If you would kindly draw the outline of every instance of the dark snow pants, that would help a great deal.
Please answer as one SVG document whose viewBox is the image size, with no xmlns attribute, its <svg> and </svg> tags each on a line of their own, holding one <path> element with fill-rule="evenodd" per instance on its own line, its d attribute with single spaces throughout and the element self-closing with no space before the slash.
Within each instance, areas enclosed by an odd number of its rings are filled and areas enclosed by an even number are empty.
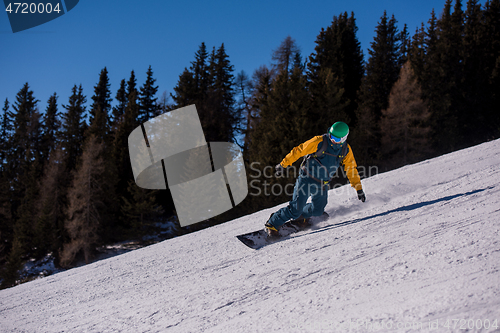
<svg viewBox="0 0 500 333">
<path fill-rule="evenodd" d="M 322 215 L 327 202 L 329 186 L 320 184 L 319 182 L 301 173 L 297 179 L 294 189 L 293 196 L 287 207 L 282 208 L 272 215 L 269 221 L 272 225 L 278 229 L 280 227 L 286 222 L 290 220 L 299 218 L 301 215 L 305 218 Z M 311 202 L 306 204 L 307 200 L 311 196 Z"/>
</svg>

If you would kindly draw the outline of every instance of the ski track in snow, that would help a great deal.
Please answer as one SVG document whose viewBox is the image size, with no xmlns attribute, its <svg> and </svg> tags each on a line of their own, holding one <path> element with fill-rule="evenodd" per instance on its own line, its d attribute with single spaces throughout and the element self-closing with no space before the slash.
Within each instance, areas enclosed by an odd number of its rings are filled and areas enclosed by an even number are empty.
<svg viewBox="0 0 500 333">
<path fill-rule="evenodd" d="M 4 290 L 0 291 L 0 332 L 346 332 L 392 331 L 397 332 L 437 331 L 442 332 L 500 332 L 500 329 L 462 329 L 443 326 L 447 320 L 479 320 L 500 321 L 500 141 L 498 140 L 362 180 L 367 199 L 365 203 L 358 202 L 354 189 L 346 186 L 330 191 L 326 211 L 331 217 L 310 230 L 297 233 L 291 239 L 267 246 L 257 251 L 247 248 L 234 236 L 261 228 L 273 209 L 269 209 L 220 225 Z M 432 330 L 429 325 L 437 321 L 440 329 Z"/>
</svg>

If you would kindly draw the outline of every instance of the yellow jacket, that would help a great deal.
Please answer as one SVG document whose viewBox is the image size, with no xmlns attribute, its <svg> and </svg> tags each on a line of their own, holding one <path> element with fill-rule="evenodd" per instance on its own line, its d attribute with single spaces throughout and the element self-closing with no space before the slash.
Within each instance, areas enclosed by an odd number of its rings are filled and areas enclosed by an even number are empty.
<svg viewBox="0 0 500 333">
<path fill-rule="evenodd" d="M 309 140 L 292 149 L 281 162 L 280 164 L 285 168 L 291 165 L 301 157 L 306 155 L 315 153 L 321 145 L 323 141 L 323 137 L 322 135 L 316 136 Z M 342 159 L 341 163 L 348 178 L 351 184 L 351 186 L 357 190 L 361 190 L 362 187 L 359 175 L 357 169 L 357 165 L 352 152 L 350 145 L 348 145 L 348 152 L 346 156 Z"/>
</svg>

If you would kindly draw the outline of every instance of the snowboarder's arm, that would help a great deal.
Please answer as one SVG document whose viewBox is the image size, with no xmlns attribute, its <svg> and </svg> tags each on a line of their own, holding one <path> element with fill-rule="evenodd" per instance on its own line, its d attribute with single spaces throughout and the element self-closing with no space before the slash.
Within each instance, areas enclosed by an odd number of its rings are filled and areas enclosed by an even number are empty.
<svg viewBox="0 0 500 333">
<path fill-rule="evenodd" d="M 322 143 L 323 139 L 323 136 L 316 136 L 311 139 L 307 141 L 292 149 L 281 162 L 280 164 L 285 168 L 293 164 L 297 160 L 301 157 L 316 152 L 318 149 L 318 144 Z"/>
<path fill-rule="evenodd" d="M 357 165 L 352 152 L 350 145 L 348 145 L 348 149 L 349 151 L 347 155 L 345 157 L 342 162 L 344 166 L 344 170 L 351 184 L 351 186 L 357 190 L 362 190 L 362 186 L 361 184 L 360 177 L 357 170 Z"/>
</svg>

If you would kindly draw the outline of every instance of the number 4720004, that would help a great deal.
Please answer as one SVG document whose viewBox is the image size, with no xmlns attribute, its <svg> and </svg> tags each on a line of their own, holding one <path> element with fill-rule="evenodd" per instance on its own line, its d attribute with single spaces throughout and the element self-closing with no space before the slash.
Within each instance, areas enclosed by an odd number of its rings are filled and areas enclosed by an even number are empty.
<svg viewBox="0 0 500 333">
<path fill-rule="evenodd" d="M 472 319 L 467 320 L 463 319 L 448 319 L 442 326 L 451 329 L 487 329 L 485 330 L 492 329 L 496 329 L 499 327 L 496 319 L 491 321 L 488 319 L 483 320 L 479 319 L 476 320 Z"/>
<path fill-rule="evenodd" d="M 60 4 L 58 3 L 54 6 L 50 3 L 43 3 L 8 3 L 6 10 L 9 14 L 36 14 L 36 13 L 40 14 L 45 13 L 49 14 L 53 12 L 60 13 L 61 9 L 60 8 Z"/>
</svg>

